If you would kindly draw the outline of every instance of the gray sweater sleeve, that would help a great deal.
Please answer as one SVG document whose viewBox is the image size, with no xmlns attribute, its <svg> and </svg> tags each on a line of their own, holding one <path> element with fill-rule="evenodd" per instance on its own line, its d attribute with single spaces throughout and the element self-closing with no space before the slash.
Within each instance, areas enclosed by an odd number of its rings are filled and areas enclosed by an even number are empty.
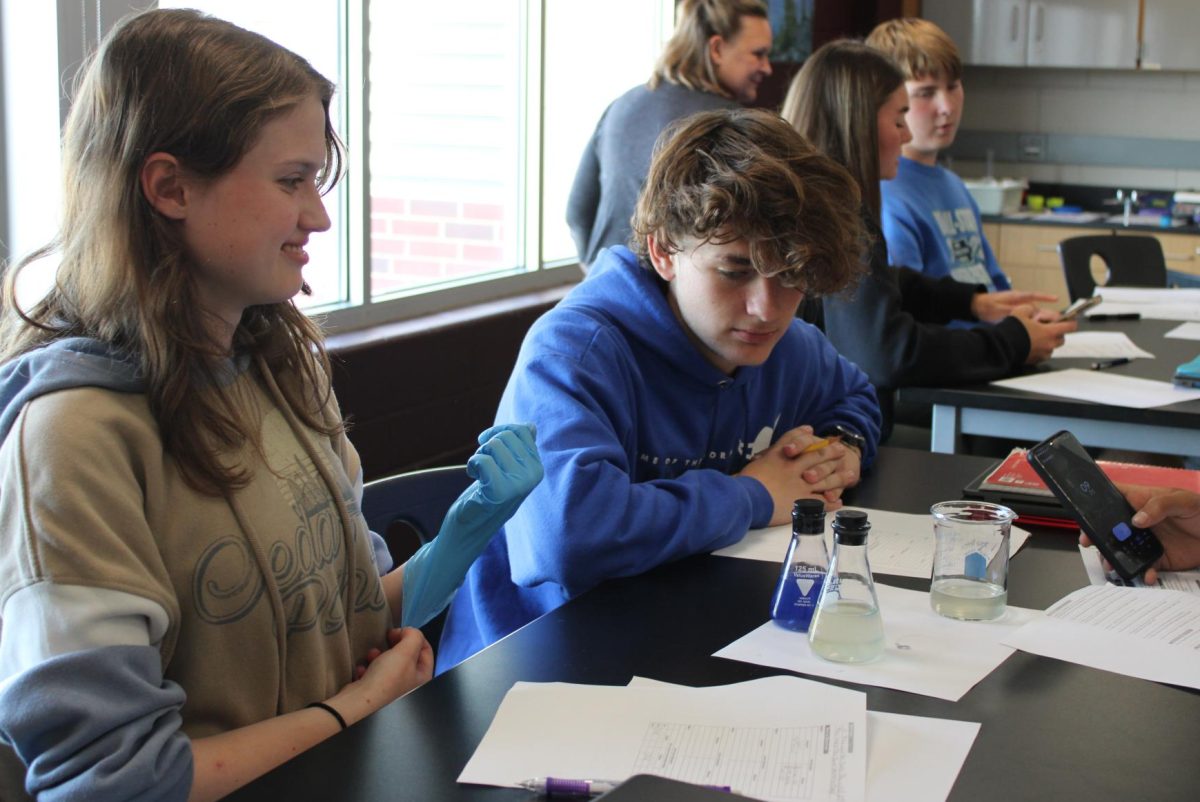
<svg viewBox="0 0 1200 802">
<path fill-rule="evenodd" d="M 579 163 L 567 202 L 566 219 L 581 265 L 586 265 L 588 254 L 600 201 L 600 171 L 596 147 L 597 132 L 589 140 Z"/>
</svg>

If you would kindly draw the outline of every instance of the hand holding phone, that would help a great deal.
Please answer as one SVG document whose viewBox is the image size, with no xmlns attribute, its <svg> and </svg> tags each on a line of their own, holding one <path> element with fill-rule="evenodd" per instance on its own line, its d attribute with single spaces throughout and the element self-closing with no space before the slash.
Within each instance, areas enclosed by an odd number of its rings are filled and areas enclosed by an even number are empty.
<svg viewBox="0 0 1200 802">
<path fill-rule="evenodd" d="M 1133 526 L 1131 522 L 1135 510 L 1069 431 L 1060 431 L 1029 449 L 1025 456 L 1035 471 L 1064 506 L 1075 518 L 1084 532 L 1117 573 L 1125 580 L 1137 579 L 1163 555 L 1163 547 L 1152 531 Z"/>
<path fill-rule="evenodd" d="M 1094 296 L 1076 299 L 1067 308 L 1063 310 L 1060 316 L 1061 320 L 1073 320 L 1087 310 L 1092 308 L 1099 304 L 1102 300 L 1102 296 L 1094 295 Z"/>
</svg>

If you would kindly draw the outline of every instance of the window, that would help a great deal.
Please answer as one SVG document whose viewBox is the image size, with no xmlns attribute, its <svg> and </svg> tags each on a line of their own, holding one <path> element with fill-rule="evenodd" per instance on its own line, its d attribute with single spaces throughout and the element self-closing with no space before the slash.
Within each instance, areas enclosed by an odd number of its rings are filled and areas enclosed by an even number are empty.
<svg viewBox="0 0 1200 802">
<path fill-rule="evenodd" d="M 567 197 L 580 154 L 603 108 L 623 91 L 648 78 L 673 22 L 673 0 L 608 0 L 604 5 L 570 0 L 457 0 L 450 4 L 339 0 L 160 0 L 160 7 L 195 7 L 262 33 L 301 54 L 339 85 L 336 126 L 349 147 L 346 177 L 326 199 L 335 229 L 312 239 L 307 277 L 315 295 L 300 299 L 305 309 L 322 314 L 329 328 L 346 330 L 388 320 L 397 320 L 571 281 L 579 277 L 574 249 L 564 222 Z M 91 43 L 138 0 L 58 0 L 58 33 L 41 5 L 4 0 L 6 100 L 13 80 L 7 45 L 13 28 L 59 39 L 59 62 L 38 91 L 58 85 L 58 75 L 80 60 L 79 41 Z M 5 197 L 23 197 L 36 173 L 10 176 Z M 15 258 L 48 238 L 44 229 L 31 239 L 12 236 Z M 10 228 L 26 229 L 8 203 Z M 38 197 L 56 194 L 43 179 Z M 44 143 L 58 140 L 43 130 L 37 137 Z M 40 15 L 40 27 L 22 17 Z"/>
</svg>

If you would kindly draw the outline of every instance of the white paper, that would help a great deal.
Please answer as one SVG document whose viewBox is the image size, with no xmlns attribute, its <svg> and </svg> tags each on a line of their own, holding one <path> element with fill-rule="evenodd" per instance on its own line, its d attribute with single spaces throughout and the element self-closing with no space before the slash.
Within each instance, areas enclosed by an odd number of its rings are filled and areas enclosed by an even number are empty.
<svg viewBox="0 0 1200 802">
<path fill-rule="evenodd" d="M 1116 358 L 1155 358 L 1153 354 L 1139 347 L 1123 332 L 1079 331 L 1066 333 L 1064 345 L 1058 347 L 1052 353 L 1052 358 L 1095 358 L 1099 359 Z"/>
<path fill-rule="evenodd" d="M 866 798 L 867 802 L 908 802 L 912 800 L 935 800 L 947 798 L 980 729 L 979 723 L 872 711 L 867 711 Z M 723 686 L 723 693 L 756 692 L 761 686 L 773 694 L 776 677 Z M 668 684 L 635 676 L 630 683 L 630 687 L 661 686 Z"/>
<path fill-rule="evenodd" d="M 992 621 L 960 621 L 944 617 L 931 610 L 929 594 L 876 584 L 886 641 L 884 657 L 869 664 L 843 664 L 827 661 L 812 653 L 806 635 L 785 629 L 769 622 L 718 651 L 715 656 L 845 681 L 890 688 L 956 701 L 1011 654 L 1013 649 L 1000 642 L 1042 612 L 1009 606 L 1002 618 Z"/>
<path fill-rule="evenodd" d="M 865 693 L 793 677 L 777 677 L 729 693 L 725 688 L 689 688 L 681 686 L 614 687 L 550 683 L 516 683 L 504 698 L 488 730 L 457 781 L 508 787 L 533 777 L 551 776 L 622 781 L 635 774 L 647 773 L 700 784 L 731 786 L 736 792 L 765 800 L 834 800 L 852 802 L 865 798 L 867 736 Z"/>
<path fill-rule="evenodd" d="M 946 800 L 979 732 L 980 723 L 922 717 L 883 712 L 867 711 L 867 784 L 866 797 L 869 802 L 909 802 L 913 800 Z"/>
<path fill-rule="evenodd" d="M 1155 319 L 1189 321 L 1200 321 L 1200 289 L 1164 288 L 1106 287 L 1096 287 L 1095 294 L 1103 296 L 1102 310 L 1097 309 L 1097 313 L 1106 315 L 1137 313 L 1146 319 Z"/>
<path fill-rule="evenodd" d="M 1164 337 L 1171 338 L 1193 340 L 1200 340 L 1200 322 L 1187 322 L 1180 325 L 1164 334 Z"/>
<path fill-rule="evenodd" d="M 1109 405 L 1136 408 L 1149 408 L 1200 399 L 1200 390 L 1176 386 L 1171 382 L 1150 380 L 1098 371 L 1074 369 L 1041 372 L 992 382 L 993 385 L 1019 390 L 1082 400 L 1098 401 Z"/>
<path fill-rule="evenodd" d="M 1072 593 L 1048 609 L 1045 616 L 1028 624 L 1005 638 L 1006 644 L 1024 651 L 1130 676 L 1200 689 L 1200 596 L 1169 590 L 1100 585 L 1086 587 Z"/>
<path fill-rule="evenodd" d="M 1157 571 L 1158 582 L 1147 587 L 1153 589 L 1167 589 L 1200 595 L 1200 570 L 1188 571 Z M 1109 574 L 1105 571 L 1101 556 L 1096 547 L 1079 547 L 1079 552 L 1091 585 L 1119 584 L 1111 582 Z"/>
<path fill-rule="evenodd" d="M 867 513 L 871 526 L 868 542 L 868 556 L 873 573 L 920 578 L 930 578 L 935 545 L 932 515 L 899 513 L 860 507 L 851 507 Z M 738 543 L 713 552 L 717 555 L 782 563 L 791 537 L 791 525 L 752 530 Z M 1013 525 L 1010 534 L 1010 556 L 1016 553 L 1029 537 L 1029 532 Z M 827 525 L 825 534 L 827 547 L 832 555 L 833 539 L 831 527 Z M 832 519 L 834 513 L 829 513 L 827 518 Z"/>
</svg>

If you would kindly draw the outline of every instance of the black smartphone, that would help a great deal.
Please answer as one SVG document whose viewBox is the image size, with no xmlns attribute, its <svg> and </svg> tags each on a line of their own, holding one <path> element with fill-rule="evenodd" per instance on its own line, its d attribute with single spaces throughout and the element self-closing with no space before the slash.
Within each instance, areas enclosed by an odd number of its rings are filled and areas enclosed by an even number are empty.
<svg viewBox="0 0 1200 802">
<path fill-rule="evenodd" d="M 1139 577 L 1163 555 L 1162 545 L 1152 531 L 1132 526 L 1131 519 L 1135 511 L 1112 482 L 1100 469 L 1070 431 L 1060 431 L 1029 449 L 1026 456 L 1032 467 L 1077 522 L 1118 574 L 1125 580 L 1133 580 Z"/>
</svg>

